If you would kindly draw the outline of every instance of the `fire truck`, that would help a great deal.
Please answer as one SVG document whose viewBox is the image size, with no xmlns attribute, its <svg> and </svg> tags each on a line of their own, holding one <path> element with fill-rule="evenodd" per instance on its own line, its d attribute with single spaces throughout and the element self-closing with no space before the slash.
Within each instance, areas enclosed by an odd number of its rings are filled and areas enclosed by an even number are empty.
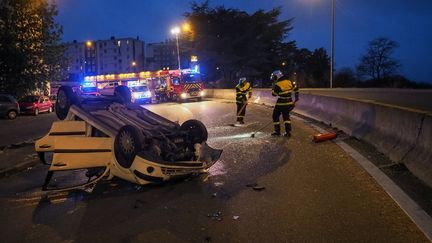
<svg viewBox="0 0 432 243">
<path fill-rule="evenodd" d="M 120 85 L 128 86 L 131 91 L 131 97 L 134 102 L 143 102 L 152 103 L 152 93 L 154 93 L 157 102 L 172 101 L 182 102 L 183 100 L 194 99 L 201 100 L 205 95 L 203 81 L 202 83 L 201 75 L 198 71 L 189 69 L 184 69 L 182 70 L 164 70 L 151 72 L 147 71 L 132 73 L 112 74 L 88 76 L 85 77 L 82 86 L 97 92 L 102 95 L 112 95 L 115 88 Z"/>
<path fill-rule="evenodd" d="M 159 71 L 160 80 L 159 84 L 155 88 L 155 97 L 158 102 L 169 101 L 174 101 L 181 102 L 190 99 L 196 99 L 200 101 L 205 96 L 204 85 L 200 73 L 194 70 L 188 69 L 184 69 L 182 70 L 167 70 Z"/>
</svg>

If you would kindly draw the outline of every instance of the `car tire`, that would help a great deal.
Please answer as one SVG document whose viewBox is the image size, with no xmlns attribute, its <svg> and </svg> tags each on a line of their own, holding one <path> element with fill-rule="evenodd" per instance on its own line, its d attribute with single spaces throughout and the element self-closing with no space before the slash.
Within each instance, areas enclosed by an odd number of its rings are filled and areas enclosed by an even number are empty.
<svg viewBox="0 0 432 243">
<path fill-rule="evenodd" d="M 131 103 L 131 94 L 130 89 L 126 86 L 120 85 L 122 86 L 117 86 L 114 91 L 114 94 L 117 98 L 119 102 L 123 104 L 127 104 Z"/>
<path fill-rule="evenodd" d="M 17 111 L 13 110 L 10 110 L 7 114 L 8 119 L 13 120 L 17 117 L 18 114 Z"/>
<path fill-rule="evenodd" d="M 66 117 L 69 111 L 71 105 L 77 104 L 78 99 L 76 95 L 70 86 L 61 86 L 58 91 L 57 94 L 57 100 L 55 104 L 55 111 L 57 116 L 60 120 L 64 120 Z"/>
<path fill-rule="evenodd" d="M 39 110 L 37 107 L 34 111 L 33 115 L 36 116 L 40 115 L 39 114 Z"/>
<path fill-rule="evenodd" d="M 188 133 L 188 138 L 189 138 L 192 145 L 197 143 L 201 144 L 203 142 L 207 141 L 208 137 L 208 133 L 206 128 L 204 124 L 200 121 L 198 120 L 192 119 L 184 122 L 181 126 L 181 130 L 189 132 Z"/>
<path fill-rule="evenodd" d="M 135 127 L 131 125 L 126 125 L 121 127 L 117 134 L 115 138 L 114 145 L 114 152 L 116 160 L 120 166 L 127 169 L 131 167 L 136 155 L 141 149 L 141 140 L 140 131 Z"/>
</svg>

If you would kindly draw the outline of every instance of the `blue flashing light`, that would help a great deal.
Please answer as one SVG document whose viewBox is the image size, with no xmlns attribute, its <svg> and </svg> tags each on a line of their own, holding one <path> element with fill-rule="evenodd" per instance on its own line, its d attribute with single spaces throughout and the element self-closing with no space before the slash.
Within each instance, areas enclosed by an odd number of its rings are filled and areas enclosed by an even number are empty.
<svg viewBox="0 0 432 243">
<path fill-rule="evenodd" d="M 82 85 L 84 87 L 95 87 L 96 86 L 94 82 L 83 82 Z"/>
</svg>

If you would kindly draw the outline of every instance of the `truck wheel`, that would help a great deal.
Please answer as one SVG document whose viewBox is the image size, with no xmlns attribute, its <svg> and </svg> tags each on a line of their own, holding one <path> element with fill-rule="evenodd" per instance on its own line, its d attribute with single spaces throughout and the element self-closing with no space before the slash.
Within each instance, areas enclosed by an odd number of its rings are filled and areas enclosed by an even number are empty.
<svg viewBox="0 0 432 243">
<path fill-rule="evenodd" d="M 140 131 L 135 127 L 130 125 L 126 125 L 121 127 L 115 138 L 114 145 L 114 149 L 115 157 L 118 163 L 124 168 L 130 168 L 134 160 L 136 155 L 141 149 Z"/>
<path fill-rule="evenodd" d="M 64 120 L 66 117 L 69 111 L 71 105 L 77 104 L 77 97 L 70 86 L 61 86 L 58 91 L 57 94 L 57 100 L 55 104 L 55 111 L 57 116 L 60 120 Z"/>
<path fill-rule="evenodd" d="M 122 86 L 117 86 L 114 91 L 114 95 L 117 97 L 119 102 L 123 104 L 127 104 L 131 103 L 131 94 L 130 89 L 126 86 L 120 85 Z"/>
<path fill-rule="evenodd" d="M 200 143 L 207 141 L 208 137 L 208 133 L 206 128 L 204 124 L 200 121 L 198 120 L 192 119 L 184 122 L 181 126 L 181 130 L 187 131 L 188 132 L 188 136 L 191 141 L 189 141 L 193 144 Z"/>
</svg>

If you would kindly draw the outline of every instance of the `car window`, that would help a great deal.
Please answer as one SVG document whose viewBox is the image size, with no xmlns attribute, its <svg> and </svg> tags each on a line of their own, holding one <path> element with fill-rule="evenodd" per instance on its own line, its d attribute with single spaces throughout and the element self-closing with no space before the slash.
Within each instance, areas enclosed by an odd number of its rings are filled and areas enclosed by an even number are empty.
<svg viewBox="0 0 432 243">
<path fill-rule="evenodd" d="M 44 100 L 46 102 L 50 101 L 49 100 L 49 98 L 45 97 Z"/>
<path fill-rule="evenodd" d="M 0 96 L 0 102 L 11 102 L 9 98 L 6 96 Z"/>
<path fill-rule="evenodd" d="M 41 97 L 39 100 L 39 103 L 43 103 L 44 101 L 45 100 Z"/>
<path fill-rule="evenodd" d="M 38 101 L 38 97 L 36 96 L 26 96 L 18 101 L 23 102 L 36 102 Z"/>
<path fill-rule="evenodd" d="M 133 86 L 132 88 L 131 86 L 131 91 L 134 92 L 143 92 L 148 91 L 148 90 L 147 86 Z"/>
</svg>

